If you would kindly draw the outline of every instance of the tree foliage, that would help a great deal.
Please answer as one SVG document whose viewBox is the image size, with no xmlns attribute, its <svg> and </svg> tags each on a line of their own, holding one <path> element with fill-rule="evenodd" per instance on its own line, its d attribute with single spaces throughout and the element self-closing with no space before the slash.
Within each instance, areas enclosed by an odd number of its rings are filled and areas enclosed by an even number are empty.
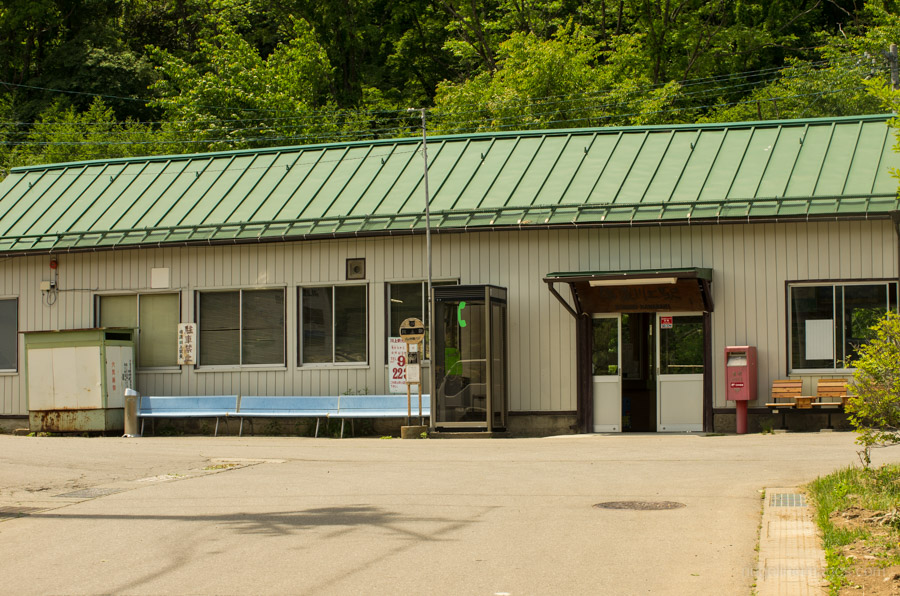
<svg viewBox="0 0 900 596">
<path fill-rule="evenodd" d="M 862 458 L 866 467 L 871 463 L 870 454 L 871 447 L 900 443 L 900 315 L 889 313 L 872 328 L 873 338 L 858 349 L 858 357 L 851 363 L 855 370 L 851 390 L 853 394 L 846 408 L 849 420 L 858 433 L 857 442 L 863 446 Z"/>
<path fill-rule="evenodd" d="M 430 122 L 438 132 L 769 119 L 853 114 L 880 111 L 886 72 L 885 49 L 900 37 L 897 0 L 408 0 L 44 0 L 5 0 L 0 6 L 0 130 L 3 165 L 120 154 L 165 153 L 395 136 L 415 133 L 418 122 L 407 107 L 431 107 Z"/>
</svg>

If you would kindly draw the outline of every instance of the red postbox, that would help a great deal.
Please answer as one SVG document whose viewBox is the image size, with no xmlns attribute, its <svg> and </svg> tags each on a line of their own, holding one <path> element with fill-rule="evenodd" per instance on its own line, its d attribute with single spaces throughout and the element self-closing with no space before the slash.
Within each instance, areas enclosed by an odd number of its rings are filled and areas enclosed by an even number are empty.
<svg viewBox="0 0 900 596">
<path fill-rule="evenodd" d="M 749 401 L 757 399 L 757 354 L 755 346 L 730 346 L 725 348 L 726 388 L 726 400 L 735 401 L 737 418 L 736 425 L 738 434 L 745 434 L 747 430 L 747 407 Z"/>
</svg>

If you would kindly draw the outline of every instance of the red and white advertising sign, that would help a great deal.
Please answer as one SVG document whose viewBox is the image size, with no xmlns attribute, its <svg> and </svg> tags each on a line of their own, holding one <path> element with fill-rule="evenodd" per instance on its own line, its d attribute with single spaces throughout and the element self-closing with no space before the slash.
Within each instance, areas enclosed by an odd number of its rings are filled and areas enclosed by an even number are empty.
<svg viewBox="0 0 900 596">
<path fill-rule="evenodd" d="M 673 329 L 673 316 L 661 316 L 659 320 L 660 322 L 660 329 Z"/>
<path fill-rule="evenodd" d="M 406 362 L 407 344 L 399 337 L 389 337 L 389 364 L 388 369 L 390 384 L 390 393 L 406 393 L 407 388 L 406 381 Z"/>
</svg>

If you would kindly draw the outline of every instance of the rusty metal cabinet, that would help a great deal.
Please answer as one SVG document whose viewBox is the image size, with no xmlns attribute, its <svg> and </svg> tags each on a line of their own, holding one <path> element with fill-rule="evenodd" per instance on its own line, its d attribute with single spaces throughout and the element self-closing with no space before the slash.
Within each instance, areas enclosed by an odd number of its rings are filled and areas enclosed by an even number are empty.
<svg viewBox="0 0 900 596">
<path fill-rule="evenodd" d="M 134 345 L 132 329 L 110 328 L 76 330 L 25 332 L 25 366 L 30 429 L 35 432 L 77 432 L 122 430 L 124 426 L 124 392 L 126 388 L 134 388 Z"/>
</svg>

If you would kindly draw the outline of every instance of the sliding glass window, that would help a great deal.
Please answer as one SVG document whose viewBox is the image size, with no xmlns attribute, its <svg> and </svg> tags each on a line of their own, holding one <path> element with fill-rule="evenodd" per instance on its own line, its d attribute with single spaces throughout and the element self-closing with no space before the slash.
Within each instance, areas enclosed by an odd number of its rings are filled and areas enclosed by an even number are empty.
<svg viewBox="0 0 900 596">
<path fill-rule="evenodd" d="M 339 285 L 332 286 L 300 288 L 300 351 L 299 364 L 316 364 L 367 363 L 367 296 L 366 285 Z"/>
<path fill-rule="evenodd" d="M 790 284 L 789 289 L 789 303 L 790 367 L 792 371 L 803 370 L 830 371 L 850 369 L 860 347 L 872 337 L 871 327 L 888 312 L 897 312 L 897 282 L 892 282 L 861 283 L 811 284 Z"/>
<path fill-rule="evenodd" d="M 17 370 L 18 340 L 18 312 L 17 299 L 14 298 L 10 299 L 0 299 L 0 371 L 8 372 Z"/>
<path fill-rule="evenodd" d="M 200 292 L 198 300 L 199 362 L 200 366 L 247 365 L 285 365 L 285 314 L 284 299 L 285 293 L 283 289 L 259 290 L 212 291 Z"/>
<path fill-rule="evenodd" d="M 97 324 L 102 327 L 123 327 L 137 330 L 136 339 L 138 367 L 142 369 L 173 367 L 177 366 L 177 328 L 180 321 L 179 293 L 148 293 L 125 295 L 101 295 L 97 297 Z"/>
</svg>

